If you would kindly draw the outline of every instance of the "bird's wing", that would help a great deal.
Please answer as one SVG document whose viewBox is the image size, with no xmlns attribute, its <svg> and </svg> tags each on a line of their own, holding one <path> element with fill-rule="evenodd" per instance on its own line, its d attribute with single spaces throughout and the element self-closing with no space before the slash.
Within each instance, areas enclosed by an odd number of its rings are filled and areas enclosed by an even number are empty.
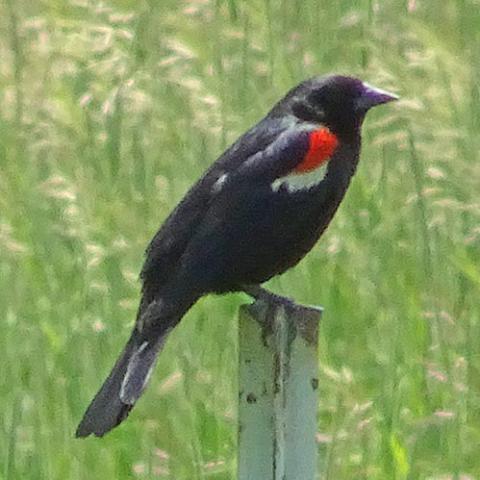
<svg viewBox="0 0 480 480">
<path fill-rule="evenodd" d="M 215 175 L 207 174 L 194 185 L 172 212 L 150 242 L 145 253 L 145 261 L 140 275 L 143 282 L 143 288 L 144 298 L 142 302 L 147 304 L 151 302 L 159 290 L 168 280 L 194 232 L 196 226 L 203 216 L 209 205 L 211 186 L 216 179 Z"/>
<path fill-rule="evenodd" d="M 232 182 L 252 182 L 252 189 L 257 182 L 270 182 L 292 171 L 307 158 L 312 145 L 312 133 L 316 131 L 314 127 L 294 128 L 286 128 L 284 124 L 270 122 L 265 128 L 263 123 L 248 132 L 223 154 L 191 189 L 170 215 L 150 243 L 146 251 L 146 259 L 141 274 L 144 287 L 144 301 L 148 304 L 168 280 L 210 208 L 213 201 L 219 192 Z"/>
<path fill-rule="evenodd" d="M 271 122 L 268 128 L 253 128 L 241 137 L 212 165 L 198 182 L 190 189 L 182 200 L 171 213 L 152 239 L 145 252 L 145 261 L 140 275 L 143 282 L 143 288 L 144 298 L 142 303 L 148 305 L 159 290 L 168 280 L 174 271 L 175 267 L 210 205 L 211 201 L 215 196 L 215 183 L 222 179 L 225 173 L 236 169 L 247 160 L 270 145 L 284 128 L 281 122 Z"/>
</svg>

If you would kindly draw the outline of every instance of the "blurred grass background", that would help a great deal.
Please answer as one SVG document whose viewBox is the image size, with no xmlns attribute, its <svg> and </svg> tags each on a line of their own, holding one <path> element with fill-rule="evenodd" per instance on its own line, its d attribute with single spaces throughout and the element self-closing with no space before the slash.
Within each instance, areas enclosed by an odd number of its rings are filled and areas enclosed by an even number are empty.
<svg viewBox="0 0 480 480">
<path fill-rule="evenodd" d="M 0 5 L 0 309 L 2 316 L 0 343 L 0 477 L 6 479 L 235 479 L 236 435 L 236 308 L 248 298 L 242 294 L 207 298 L 195 306 L 169 340 L 150 387 L 125 424 L 103 439 L 74 440 L 73 430 L 127 338 L 139 298 L 138 276 L 145 244 L 188 187 L 230 142 L 263 116 L 284 91 L 308 76 L 332 71 L 353 74 L 403 96 L 400 102 L 371 113 L 365 125 L 362 161 L 347 198 L 321 242 L 299 267 L 271 282 L 271 288 L 303 302 L 322 304 L 326 311 L 321 329 L 319 443 L 321 479 L 480 479 L 480 200 L 480 5 L 478 0 L 420 1 L 216 0 L 109 1 L 77 0 L 1 0 Z"/>
</svg>

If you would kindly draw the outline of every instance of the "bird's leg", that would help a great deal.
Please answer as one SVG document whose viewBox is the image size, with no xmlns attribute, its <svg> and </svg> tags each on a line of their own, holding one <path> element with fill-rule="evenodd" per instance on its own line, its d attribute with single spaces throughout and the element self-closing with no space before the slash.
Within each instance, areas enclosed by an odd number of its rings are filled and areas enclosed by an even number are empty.
<svg viewBox="0 0 480 480">
<path fill-rule="evenodd" d="M 259 285 L 243 285 L 242 290 L 249 295 L 257 300 L 262 300 L 268 303 L 280 304 L 286 306 L 294 306 L 294 302 L 292 299 L 273 293 Z"/>
</svg>

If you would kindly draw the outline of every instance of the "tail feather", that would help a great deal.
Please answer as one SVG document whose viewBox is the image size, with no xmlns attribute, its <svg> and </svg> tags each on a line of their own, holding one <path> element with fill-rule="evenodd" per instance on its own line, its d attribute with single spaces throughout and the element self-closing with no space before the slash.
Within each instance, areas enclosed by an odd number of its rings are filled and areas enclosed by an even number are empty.
<svg viewBox="0 0 480 480">
<path fill-rule="evenodd" d="M 144 341 L 132 355 L 129 362 L 121 385 L 120 394 L 120 398 L 123 403 L 129 405 L 134 405 L 143 392 L 147 385 L 159 354 L 164 344 L 169 331 L 153 342 Z"/>
<path fill-rule="evenodd" d="M 146 341 L 139 343 L 135 330 L 124 350 L 107 378 L 85 413 L 76 431 L 76 437 L 85 437 L 91 434 L 101 437 L 122 422 L 126 418 L 147 385 L 151 373 L 155 365 L 157 357 L 168 335 L 168 331 L 149 345 Z"/>
<path fill-rule="evenodd" d="M 128 342 L 112 370 L 86 411 L 76 431 L 76 437 L 85 437 L 91 434 L 102 436 L 118 425 L 126 418 L 136 402 L 143 392 L 147 384 L 159 354 L 171 329 L 175 327 L 186 312 L 195 302 L 199 296 L 195 291 L 186 291 L 176 288 L 179 297 L 169 296 L 170 301 L 165 302 L 161 299 L 155 299 L 147 304 L 143 298 L 140 307 L 136 325 Z"/>
</svg>

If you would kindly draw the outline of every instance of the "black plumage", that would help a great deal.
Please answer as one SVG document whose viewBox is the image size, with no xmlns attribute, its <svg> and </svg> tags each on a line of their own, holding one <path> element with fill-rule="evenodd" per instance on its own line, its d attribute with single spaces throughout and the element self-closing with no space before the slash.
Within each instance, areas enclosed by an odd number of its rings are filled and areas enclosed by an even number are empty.
<svg viewBox="0 0 480 480">
<path fill-rule="evenodd" d="M 167 335 L 199 297 L 211 293 L 224 293 L 232 291 L 263 292 L 258 285 L 290 268 L 300 261 L 314 245 L 330 222 L 346 191 L 357 166 L 361 144 L 360 129 L 365 115 L 369 108 L 397 98 L 351 77 L 329 76 L 307 80 L 290 91 L 265 118 L 236 141 L 203 175 L 169 216 L 148 246 L 141 276 L 143 282 L 142 295 L 135 326 L 129 341 L 109 376 L 87 410 L 76 432 L 81 437 L 91 434 L 101 436 L 116 426 L 125 418 L 144 389 Z M 289 189 L 288 178 L 292 173 L 301 176 L 299 167 L 312 152 L 312 134 L 323 129 L 335 140 L 335 147 L 328 159 L 317 159 L 328 163 L 326 175 L 320 180 L 304 188 Z"/>
</svg>

